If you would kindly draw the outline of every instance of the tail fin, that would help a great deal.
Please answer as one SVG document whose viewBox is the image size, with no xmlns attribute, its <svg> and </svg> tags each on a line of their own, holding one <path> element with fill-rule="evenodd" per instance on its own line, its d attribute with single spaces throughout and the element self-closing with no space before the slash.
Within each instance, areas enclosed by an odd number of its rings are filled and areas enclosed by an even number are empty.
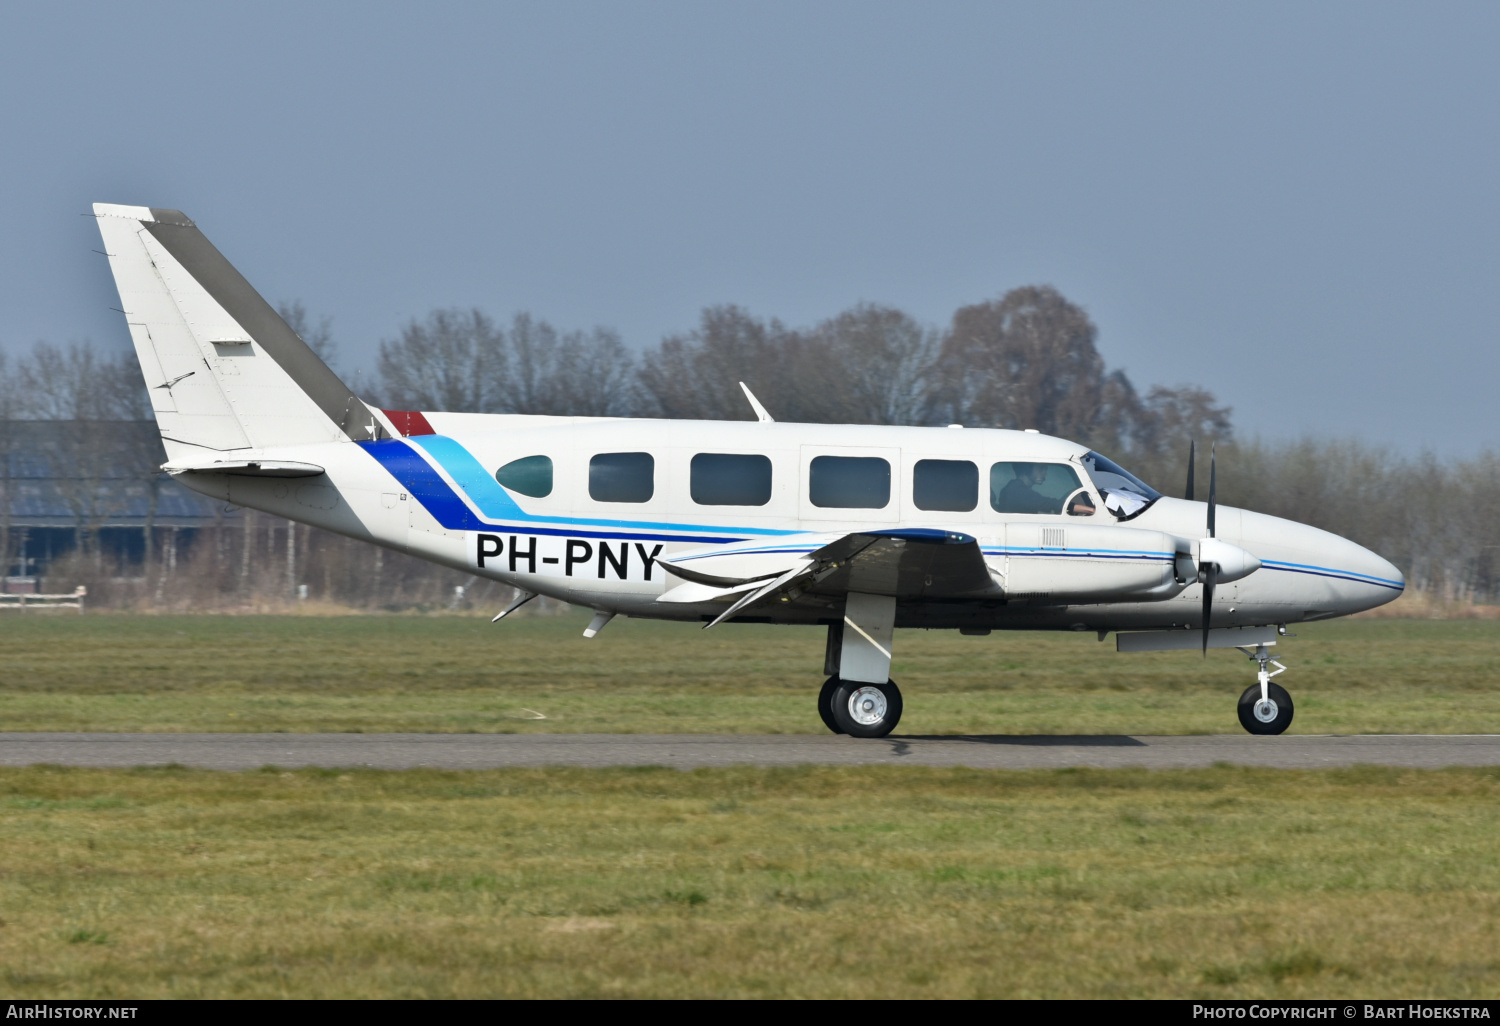
<svg viewBox="0 0 1500 1026">
<path fill-rule="evenodd" d="M 328 441 L 376 439 L 383 433 L 374 414 L 305 343 L 181 211 L 95 203 L 94 210 L 170 462 L 191 461 L 210 450 L 261 449 Z"/>
</svg>

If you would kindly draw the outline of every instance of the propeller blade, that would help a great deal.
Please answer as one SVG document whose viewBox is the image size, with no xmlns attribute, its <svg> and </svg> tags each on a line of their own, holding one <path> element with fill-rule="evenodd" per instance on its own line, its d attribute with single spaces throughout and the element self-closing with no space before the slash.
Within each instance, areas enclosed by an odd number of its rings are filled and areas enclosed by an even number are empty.
<svg viewBox="0 0 1500 1026">
<path fill-rule="evenodd" d="M 1210 479 L 1207 512 L 1207 537 L 1215 537 L 1216 515 L 1216 443 L 1212 443 L 1211 448 L 1211 458 Z"/>
<path fill-rule="evenodd" d="M 1192 502 L 1194 498 L 1194 487 L 1195 473 L 1194 469 L 1195 459 L 1195 440 L 1190 440 L 1190 449 L 1185 494 L 1185 499 Z"/>
<path fill-rule="evenodd" d="M 1203 613 L 1202 636 L 1202 650 L 1205 657 L 1209 638 L 1209 633 L 1211 626 L 1211 613 L 1215 586 L 1218 573 L 1218 565 L 1211 563 L 1206 563 L 1203 568 Z"/>
</svg>

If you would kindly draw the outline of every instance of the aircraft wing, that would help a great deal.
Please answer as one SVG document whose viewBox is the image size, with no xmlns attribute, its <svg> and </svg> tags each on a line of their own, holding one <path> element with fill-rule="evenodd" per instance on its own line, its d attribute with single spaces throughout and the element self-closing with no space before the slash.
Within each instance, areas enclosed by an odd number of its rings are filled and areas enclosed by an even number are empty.
<svg viewBox="0 0 1500 1026">
<path fill-rule="evenodd" d="M 1000 594 L 1001 589 L 986 565 L 977 540 L 967 534 L 933 529 L 913 528 L 848 534 L 810 554 L 817 578 L 815 591 L 826 594 L 855 592 L 909 598 L 927 597 L 942 598 Z"/>
<path fill-rule="evenodd" d="M 709 627 L 758 606 L 781 601 L 793 601 L 802 594 L 843 595 L 852 592 L 893 596 L 899 599 L 976 597 L 1003 593 L 986 564 L 977 539 L 966 534 L 935 529 L 909 528 L 807 538 L 820 543 L 813 547 L 798 547 L 788 538 L 781 546 L 780 566 L 773 566 L 760 557 L 753 565 L 756 574 L 739 577 L 720 576 L 713 571 L 752 569 L 740 551 L 723 552 L 715 561 L 707 554 L 683 554 L 658 561 L 668 572 L 698 585 L 717 585 L 723 589 L 717 594 L 740 596 Z M 674 589 L 662 597 L 664 601 L 681 601 L 672 596 Z M 679 559 L 690 564 L 686 567 L 676 564 Z"/>
</svg>

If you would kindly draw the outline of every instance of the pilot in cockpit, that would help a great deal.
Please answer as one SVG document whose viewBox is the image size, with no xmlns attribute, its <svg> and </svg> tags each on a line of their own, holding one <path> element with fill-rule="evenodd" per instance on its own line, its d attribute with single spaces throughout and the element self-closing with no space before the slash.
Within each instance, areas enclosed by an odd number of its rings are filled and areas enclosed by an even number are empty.
<svg viewBox="0 0 1500 1026">
<path fill-rule="evenodd" d="M 1092 498 L 1086 490 L 1081 490 L 1072 497 L 1067 504 L 1066 511 L 1069 516 L 1089 516 L 1094 514 L 1096 509 Z"/>
<path fill-rule="evenodd" d="M 1035 513 L 1056 512 L 1057 502 L 1038 493 L 1035 488 L 1045 483 L 1047 475 L 1046 464 L 1030 463 L 1014 463 L 1015 477 L 1004 486 L 1000 493 L 997 508 L 1007 512 L 1022 513 Z"/>
</svg>

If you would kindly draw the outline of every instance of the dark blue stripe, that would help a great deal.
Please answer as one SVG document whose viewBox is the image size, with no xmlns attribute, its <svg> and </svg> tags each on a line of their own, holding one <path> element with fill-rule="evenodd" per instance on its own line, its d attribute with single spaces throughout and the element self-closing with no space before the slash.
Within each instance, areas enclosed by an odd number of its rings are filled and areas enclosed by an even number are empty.
<svg viewBox="0 0 1500 1026">
<path fill-rule="evenodd" d="M 1298 565 L 1263 562 L 1263 568 L 1277 571 L 1295 573 L 1329 578 L 1381 587 L 1400 592 L 1404 592 L 1404 584 L 1398 585 L 1379 578 L 1321 569 L 1306 568 Z"/>
<path fill-rule="evenodd" d="M 746 540 L 741 537 L 713 537 L 696 534 L 685 537 L 680 535 L 639 532 L 610 532 L 597 530 L 541 528 L 526 524 L 519 527 L 489 523 L 480 519 L 423 458 L 404 441 L 389 439 L 356 442 L 368 452 L 432 514 L 439 525 L 448 530 L 491 531 L 505 530 L 509 533 L 620 540 L 659 541 L 699 541 L 707 543 L 730 543 Z"/>
</svg>

